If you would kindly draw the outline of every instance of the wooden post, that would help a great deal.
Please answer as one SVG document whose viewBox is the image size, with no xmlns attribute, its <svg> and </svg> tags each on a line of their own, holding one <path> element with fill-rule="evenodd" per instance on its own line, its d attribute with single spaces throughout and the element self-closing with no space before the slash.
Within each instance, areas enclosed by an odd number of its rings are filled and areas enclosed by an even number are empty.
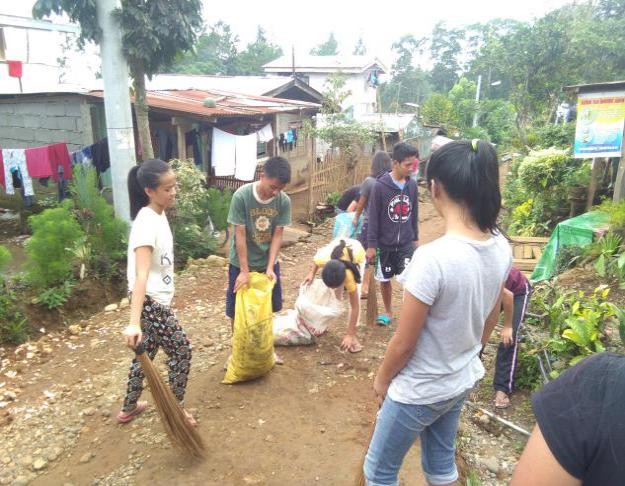
<svg viewBox="0 0 625 486">
<path fill-rule="evenodd" d="M 308 217 L 311 221 L 314 214 L 313 183 L 314 179 L 313 175 L 315 170 L 316 164 L 316 160 L 315 145 L 314 137 L 310 137 L 311 150 L 311 154 L 309 159 L 308 174 Z"/>
<path fill-rule="evenodd" d="M 621 155 L 618 168 L 615 184 L 613 196 L 613 201 L 618 202 L 625 197 L 625 163 L 623 163 L 625 156 L 625 125 L 624 123 L 623 138 L 621 144 Z"/>
<path fill-rule="evenodd" d="M 588 191 L 586 207 L 586 211 L 590 211 L 592 207 L 597 186 L 597 181 L 600 171 L 602 165 L 599 158 L 593 158 L 592 163 L 592 167 L 591 174 L 590 183 Z"/>
</svg>

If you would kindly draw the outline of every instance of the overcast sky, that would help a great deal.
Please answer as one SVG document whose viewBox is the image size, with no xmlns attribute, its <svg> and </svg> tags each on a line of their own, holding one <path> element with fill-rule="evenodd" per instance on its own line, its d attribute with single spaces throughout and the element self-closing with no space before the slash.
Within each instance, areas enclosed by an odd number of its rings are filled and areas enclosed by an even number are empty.
<svg viewBox="0 0 625 486">
<path fill-rule="evenodd" d="M 296 53 L 307 54 L 311 48 L 327 39 L 330 32 L 334 32 L 341 54 L 351 54 L 358 37 L 362 37 L 369 52 L 383 57 L 387 62 L 391 44 L 405 34 L 412 34 L 418 37 L 427 36 L 437 22 L 444 21 L 452 27 L 487 21 L 496 18 L 513 18 L 519 20 L 531 20 L 571 1 L 569 0 L 477 0 L 408 1 L 334 0 L 294 1 L 275 0 L 253 1 L 226 1 L 204 0 L 204 22 L 211 25 L 220 19 L 231 25 L 240 38 L 243 45 L 254 38 L 257 24 L 263 26 L 273 42 L 280 45 L 286 53 L 291 51 L 291 45 L 295 46 Z"/>
<path fill-rule="evenodd" d="M 350 0 L 314 0 L 310 1 L 284 0 L 202 0 L 204 7 L 203 17 L 207 26 L 221 20 L 231 25 L 241 41 L 241 48 L 255 37 L 258 24 L 265 28 L 271 41 L 281 46 L 285 53 L 290 53 L 292 44 L 297 54 L 307 54 L 311 48 L 326 40 L 330 32 L 334 32 L 341 54 L 351 54 L 358 38 L 362 36 L 369 53 L 380 56 L 383 61 L 390 63 L 390 45 L 406 33 L 420 37 L 428 35 L 437 21 L 444 21 L 450 26 L 456 27 L 498 18 L 511 18 L 519 20 L 531 20 L 571 1 L 569 0 L 468 0 L 414 1 L 398 0 L 394 1 Z M 0 0 L 0 13 L 29 16 L 34 0 L 18 1 Z"/>
</svg>

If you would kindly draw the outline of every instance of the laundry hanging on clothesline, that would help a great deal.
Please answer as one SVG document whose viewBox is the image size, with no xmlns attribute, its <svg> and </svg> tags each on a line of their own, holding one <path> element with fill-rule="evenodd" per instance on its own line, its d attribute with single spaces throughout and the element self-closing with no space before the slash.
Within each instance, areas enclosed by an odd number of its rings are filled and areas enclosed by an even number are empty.
<svg viewBox="0 0 625 486">
<path fill-rule="evenodd" d="M 245 181 L 252 181 L 255 175 L 257 164 L 257 150 L 258 132 L 246 135 L 234 135 L 214 127 L 213 129 L 212 142 L 212 165 L 215 177 L 224 177 L 235 176 L 237 179 Z"/>
<path fill-rule="evenodd" d="M 27 203 L 31 203 L 30 199 L 34 194 L 32 179 L 39 179 L 43 186 L 47 185 L 49 178 L 53 178 L 58 183 L 62 177 L 58 174 L 61 167 L 66 181 L 72 177 L 72 171 L 69 154 L 66 143 L 58 143 L 39 147 L 26 149 L 2 149 L 0 159 L 0 184 L 5 187 L 6 194 L 15 194 L 15 188 L 21 189 L 22 195 Z"/>
</svg>

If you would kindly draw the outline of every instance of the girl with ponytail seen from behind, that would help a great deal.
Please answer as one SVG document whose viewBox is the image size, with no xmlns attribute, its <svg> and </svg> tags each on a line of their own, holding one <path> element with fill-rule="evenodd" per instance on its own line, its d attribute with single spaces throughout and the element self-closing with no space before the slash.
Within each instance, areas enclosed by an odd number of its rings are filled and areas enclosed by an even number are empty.
<svg viewBox="0 0 625 486">
<path fill-rule="evenodd" d="M 418 248 L 400 279 L 405 288 L 398 328 L 391 340 L 374 382 L 374 390 L 381 407 L 364 465 L 364 473 L 368 485 L 397 485 L 399 469 L 406 454 L 418 437 L 421 441 L 421 463 L 428 485 L 451 485 L 459 479 L 455 461 L 455 441 L 461 409 L 466 398 L 478 380 L 484 376 L 484 369 L 479 358 L 482 343 L 486 342 L 499 313 L 502 293 L 512 262 L 508 241 L 497 231 L 496 224 L 501 204 L 497 157 L 492 145 L 483 141 L 452 141 L 433 153 L 427 168 L 426 179 L 433 203 L 445 223 L 445 235 Z"/>
<path fill-rule="evenodd" d="M 170 306 L 174 293 L 174 259 L 173 238 L 165 211 L 174 204 L 176 196 L 176 177 L 169 164 L 161 160 L 152 159 L 130 169 L 128 176 L 128 186 L 132 224 L 128 247 L 127 270 L 128 287 L 131 297 L 130 321 L 124 332 L 126 344 L 133 349 L 142 341 L 150 359 L 154 359 L 158 349 L 162 348 L 169 358 L 169 383 L 174 395 L 182 405 L 189 375 L 191 356 L 191 345 Z M 117 417 L 118 423 L 129 423 L 147 408 L 147 402 L 137 401 L 142 393 L 144 373 L 136 357 L 130 367 L 126 394 L 122 408 Z M 185 410 L 189 424 L 196 426 L 194 418 Z"/>
</svg>

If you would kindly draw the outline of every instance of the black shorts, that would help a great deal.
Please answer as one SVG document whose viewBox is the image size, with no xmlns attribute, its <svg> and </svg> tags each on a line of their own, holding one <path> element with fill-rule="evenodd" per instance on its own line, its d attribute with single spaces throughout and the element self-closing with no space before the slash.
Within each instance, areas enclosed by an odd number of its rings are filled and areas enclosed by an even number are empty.
<svg viewBox="0 0 625 486">
<path fill-rule="evenodd" d="M 376 272 L 376 279 L 379 281 L 389 281 L 392 277 L 400 275 L 404 270 L 412 258 L 414 251 L 414 247 L 412 246 L 396 249 L 398 250 L 386 250 L 380 249 L 378 253 L 378 264 Z"/>
</svg>

